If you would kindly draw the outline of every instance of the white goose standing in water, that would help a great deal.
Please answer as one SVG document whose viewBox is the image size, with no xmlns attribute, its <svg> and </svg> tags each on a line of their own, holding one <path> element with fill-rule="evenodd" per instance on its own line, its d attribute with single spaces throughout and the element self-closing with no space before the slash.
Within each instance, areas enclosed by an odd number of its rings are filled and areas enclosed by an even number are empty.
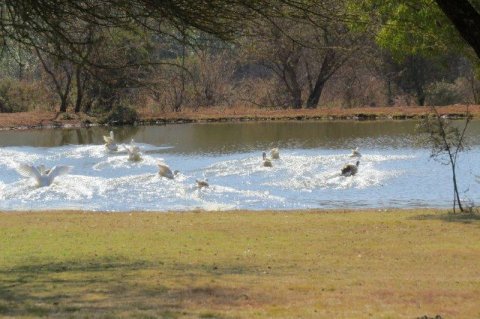
<svg viewBox="0 0 480 319">
<path fill-rule="evenodd" d="M 357 146 L 354 150 L 353 148 L 351 155 L 350 153 L 350 157 L 360 157 L 362 156 L 360 152 L 359 153 L 359 149 Z"/>
<path fill-rule="evenodd" d="M 140 149 L 135 143 L 134 139 L 132 139 L 130 145 L 128 146 L 123 146 L 128 153 L 128 157 L 129 161 L 134 161 L 134 162 L 143 160 L 142 159 Z"/>
<path fill-rule="evenodd" d="M 341 170 L 341 175 L 344 176 L 351 176 L 355 175 L 358 171 L 358 168 L 360 161 L 357 161 L 355 165 L 351 164 L 348 164 L 344 166 Z"/>
<path fill-rule="evenodd" d="M 51 185 L 56 177 L 63 175 L 65 175 L 69 173 L 72 167 L 68 166 L 55 166 L 51 169 L 46 169 L 44 165 L 37 166 L 37 167 L 30 165 L 20 164 L 16 169 L 19 174 L 25 177 L 34 178 L 38 187 L 42 187 Z"/>
<path fill-rule="evenodd" d="M 270 150 L 270 155 L 272 159 L 278 159 L 280 158 L 279 154 L 279 150 L 278 148 L 274 148 Z"/>
<path fill-rule="evenodd" d="M 104 142 L 105 140 L 105 146 L 107 150 L 112 151 L 117 151 L 118 149 L 118 147 L 114 140 L 114 135 L 113 131 L 110 131 L 110 135 L 108 136 L 103 136 Z"/>
<path fill-rule="evenodd" d="M 179 172 L 178 170 L 172 171 L 168 165 L 162 162 L 157 163 L 157 164 L 159 168 L 159 175 L 166 178 L 170 179 L 174 179 L 175 177 Z"/>
</svg>

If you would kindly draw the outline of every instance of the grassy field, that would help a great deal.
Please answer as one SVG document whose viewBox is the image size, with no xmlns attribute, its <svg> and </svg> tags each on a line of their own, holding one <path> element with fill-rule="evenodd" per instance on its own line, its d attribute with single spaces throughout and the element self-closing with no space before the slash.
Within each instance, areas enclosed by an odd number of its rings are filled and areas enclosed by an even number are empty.
<svg viewBox="0 0 480 319">
<path fill-rule="evenodd" d="M 480 218 L 475 215 L 464 216 L 432 211 L 396 211 L 338 212 L 277 212 L 101 213 L 62 212 L 54 213 L 0 213 L 0 317 L 111 318 L 412 318 L 440 315 L 444 318 L 480 318 Z"/>
</svg>

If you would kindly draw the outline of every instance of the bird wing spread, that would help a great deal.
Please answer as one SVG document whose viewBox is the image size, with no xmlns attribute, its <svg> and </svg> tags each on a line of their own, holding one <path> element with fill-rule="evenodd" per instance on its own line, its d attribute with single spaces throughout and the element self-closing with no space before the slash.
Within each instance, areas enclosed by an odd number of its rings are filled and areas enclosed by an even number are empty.
<svg viewBox="0 0 480 319">
<path fill-rule="evenodd" d="M 40 179 L 41 175 L 37 167 L 31 165 L 21 164 L 16 168 L 16 169 L 19 174 L 25 177 L 33 177 L 38 180 Z"/>
<path fill-rule="evenodd" d="M 58 176 L 65 175 L 69 173 L 72 167 L 71 166 L 67 166 L 59 165 L 61 166 L 56 166 L 51 169 L 48 175 L 52 180 L 56 177 Z"/>
</svg>

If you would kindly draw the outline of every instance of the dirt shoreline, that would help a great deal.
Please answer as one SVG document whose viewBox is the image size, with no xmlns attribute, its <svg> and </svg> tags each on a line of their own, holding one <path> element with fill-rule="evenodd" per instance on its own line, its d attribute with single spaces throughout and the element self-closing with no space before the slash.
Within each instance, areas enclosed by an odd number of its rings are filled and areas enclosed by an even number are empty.
<svg viewBox="0 0 480 319">
<path fill-rule="evenodd" d="M 429 107 L 364 107 L 351 109 L 335 108 L 303 109 L 298 110 L 237 108 L 233 109 L 223 108 L 201 108 L 196 111 L 190 110 L 179 112 L 154 112 L 140 111 L 138 121 L 134 124 L 141 125 L 157 125 L 191 123 L 226 122 L 273 121 L 291 121 L 314 120 L 332 121 L 341 120 L 403 120 L 423 118 L 429 114 Z M 100 125 L 99 119 L 82 113 L 36 112 L 21 112 L 17 113 L 0 113 L 0 130 L 84 127 Z M 438 112 L 451 118 L 464 118 L 467 105 L 438 106 Z M 469 112 L 475 118 L 480 117 L 480 105 L 468 105 Z M 110 123 L 115 125 L 118 123 Z"/>
</svg>

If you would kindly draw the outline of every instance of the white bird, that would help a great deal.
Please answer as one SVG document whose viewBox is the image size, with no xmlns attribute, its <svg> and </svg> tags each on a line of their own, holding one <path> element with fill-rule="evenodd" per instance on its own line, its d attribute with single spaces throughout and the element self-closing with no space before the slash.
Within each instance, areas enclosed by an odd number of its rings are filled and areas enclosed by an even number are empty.
<svg viewBox="0 0 480 319">
<path fill-rule="evenodd" d="M 40 174 L 44 175 L 49 173 L 50 170 L 49 169 L 47 170 L 45 166 L 45 165 L 42 164 L 36 167 L 37 169 L 40 173 Z"/>
<path fill-rule="evenodd" d="M 357 146 L 354 150 L 353 148 L 351 155 L 350 153 L 350 157 L 360 157 L 362 156 L 360 152 L 359 153 L 359 149 Z"/>
<path fill-rule="evenodd" d="M 133 139 L 132 139 L 129 147 L 124 145 L 123 146 L 128 153 L 128 159 L 131 161 L 140 161 L 142 160 L 141 156 L 140 149 L 137 145 L 133 144 L 135 143 Z"/>
<path fill-rule="evenodd" d="M 278 159 L 280 158 L 279 154 L 279 150 L 278 148 L 274 148 L 270 150 L 270 154 L 272 159 Z"/>
<path fill-rule="evenodd" d="M 263 162 L 263 166 L 266 167 L 273 167 L 271 160 L 268 158 L 267 157 L 266 152 L 263 152 L 262 154 Z"/>
<path fill-rule="evenodd" d="M 134 140 L 132 137 L 130 144 L 131 147 L 134 151 L 139 152 L 140 152 L 140 148 L 136 145 Z"/>
<path fill-rule="evenodd" d="M 110 131 L 109 136 L 103 136 L 103 138 L 106 144 L 107 143 L 113 143 L 114 141 L 114 135 L 113 131 Z"/>
<path fill-rule="evenodd" d="M 105 140 L 105 147 L 110 151 L 117 151 L 118 149 L 118 147 L 114 140 L 114 135 L 113 131 L 110 131 L 110 136 L 103 136 L 104 142 Z"/>
<path fill-rule="evenodd" d="M 178 170 L 172 171 L 169 166 L 162 162 L 160 162 L 157 164 L 159 168 L 159 175 L 166 178 L 170 179 L 174 179 L 175 177 L 179 172 Z"/>
<path fill-rule="evenodd" d="M 358 160 L 355 165 L 351 164 L 348 164 L 344 166 L 341 170 L 341 175 L 344 176 L 351 176 L 355 175 L 358 171 L 358 167 L 360 162 Z"/>
<path fill-rule="evenodd" d="M 25 177 L 34 178 L 38 187 L 49 186 L 53 182 L 55 178 L 59 176 L 68 174 L 72 167 L 70 166 L 55 166 L 51 169 L 47 170 L 44 165 L 37 166 L 37 167 L 29 165 L 24 164 L 20 164 L 16 169 L 18 173 Z"/>
<path fill-rule="evenodd" d="M 204 187 L 209 187 L 209 184 L 207 179 L 203 180 L 196 179 L 197 187 L 200 189 Z"/>
</svg>

